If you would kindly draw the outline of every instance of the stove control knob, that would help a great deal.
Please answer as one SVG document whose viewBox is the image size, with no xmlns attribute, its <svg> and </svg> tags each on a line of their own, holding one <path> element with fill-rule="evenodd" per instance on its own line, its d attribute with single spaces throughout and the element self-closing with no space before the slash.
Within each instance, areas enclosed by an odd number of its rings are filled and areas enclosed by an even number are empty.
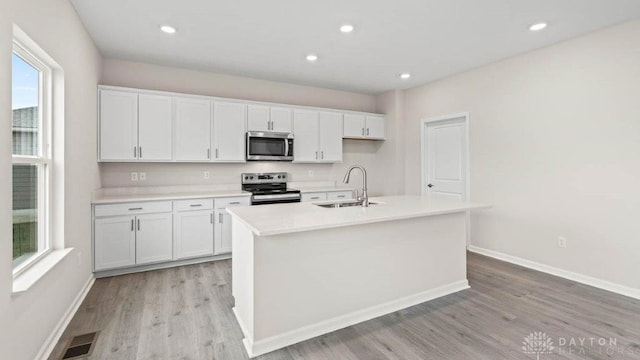
<svg viewBox="0 0 640 360">
<path fill-rule="evenodd" d="M 254 176 L 251 176 L 248 178 L 253 179 L 254 179 Z"/>
<path fill-rule="evenodd" d="M 250 178 L 247 176 L 245 176 L 244 179 L 247 180 Z"/>
</svg>

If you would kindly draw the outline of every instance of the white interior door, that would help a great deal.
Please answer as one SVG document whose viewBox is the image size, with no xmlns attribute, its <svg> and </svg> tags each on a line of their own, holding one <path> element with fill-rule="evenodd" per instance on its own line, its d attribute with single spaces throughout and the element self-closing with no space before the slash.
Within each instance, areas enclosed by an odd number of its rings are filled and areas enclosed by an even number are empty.
<svg viewBox="0 0 640 360">
<path fill-rule="evenodd" d="M 467 172 L 467 116 L 458 116 L 440 121 L 425 122 L 423 138 L 423 159 L 425 160 L 423 178 L 423 194 L 429 194 L 449 197 L 463 200 L 467 198 L 466 190 L 468 177 Z"/>
</svg>

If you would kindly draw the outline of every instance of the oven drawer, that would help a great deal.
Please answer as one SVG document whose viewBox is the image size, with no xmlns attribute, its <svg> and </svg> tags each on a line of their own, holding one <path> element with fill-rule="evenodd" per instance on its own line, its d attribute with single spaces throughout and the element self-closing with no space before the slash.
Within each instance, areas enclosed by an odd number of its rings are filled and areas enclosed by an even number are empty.
<svg viewBox="0 0 640 360">
<path fill-rule="evenodd" d="M 251 205 L 251 201 L 250 196 L 245 196 L 241 197 L 215 198 L 215 209 L 223 209 L 232 206 L 246 206 Z"/>
</svg>

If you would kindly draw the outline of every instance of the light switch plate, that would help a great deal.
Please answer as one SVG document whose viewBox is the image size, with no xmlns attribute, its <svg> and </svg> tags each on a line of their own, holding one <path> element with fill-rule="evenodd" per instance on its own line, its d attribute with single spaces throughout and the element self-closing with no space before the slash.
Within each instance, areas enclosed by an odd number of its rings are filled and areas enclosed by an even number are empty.
<svg viewBox="0 0 640 360">
<path fill-rule="evenodd" d="M 131 181 L 137 182 L 138 180 L 138 173 L 136 172 L 131 172 L 130 177 Z"/>
<path fill-rule="evenodd" d="M 146 179 L 146 172 L 140 172 L 139 175 L 139 181 L 145 181 Z"/>
</svg>

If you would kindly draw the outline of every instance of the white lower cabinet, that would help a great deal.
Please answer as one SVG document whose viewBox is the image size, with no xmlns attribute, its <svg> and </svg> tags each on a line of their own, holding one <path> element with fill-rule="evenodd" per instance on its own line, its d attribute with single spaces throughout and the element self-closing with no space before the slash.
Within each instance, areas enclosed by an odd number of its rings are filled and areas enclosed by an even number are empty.
<svg viewBox="0 0 640 360">
<path fill-rule="evenodd" d="M 175 223 L 176 227 L 175 238 L 176 247 L 175 258 L 180 259 L 203 256 L 213 255 L 214 251 L 214 213 L 212 209 L 207 210 L 185 211 L 177 212 L 175 216 Z"/>
<path fill-rule="evenodd" d="M 215 254 L 221 254 L 230 253 L 232 250 L 232 234 L 231 217 L 226 210 L 228 207 L 239 206 L 247 206 L 251 204 L 249 197 L 231 197 L 227 198 L 223 198 L 215 199 L 215 212 L 214 214 L 216 221 L 214 241 L 214 250 Z"/>
<path fill-rule="evenodd" d="M 136 265 L 167 261 L 173 259 L 172 232 L 172 213 L 162 213 L 160 214 L 152 214 L 140 215 L 136 217 Z"/>
<path fill-rule="evenodd" d="M 135 249 L 136 245 L 135 224 L 135 216 L 118 216 L 120 217 L 99 218 L 95 219 L 94 232 L 95 230 L 94 243 L 94 266 L 96 271 L 135 265 L 136 258 Z"/>
<path fill-rule="evenodd" d="M 172 201 L 150 202 L 99 205 L 94 208 L 94 271 L 100 271 L 168 261 L 173 260 L 173 232 Z"/>
<path fill-rule="evenodd" d="M 216 234 L 215 239 L 215 253 L 217 254 L 230 253 L 232 250 L 232 236 L 231 217 L 225 209 L 219 209 L 215 211 L 215 216 L 217 220 Z"/>
</svg>

